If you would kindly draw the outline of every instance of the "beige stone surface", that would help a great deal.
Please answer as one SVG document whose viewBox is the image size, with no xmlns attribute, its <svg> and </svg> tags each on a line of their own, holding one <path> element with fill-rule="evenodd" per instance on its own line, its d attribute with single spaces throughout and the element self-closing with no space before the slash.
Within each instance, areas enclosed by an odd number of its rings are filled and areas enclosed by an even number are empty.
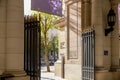
<svg viewBox="0 0 120 80">
<path fill-rule="evenodd" d="M 120 72 L 108 72 L 104 71 L 106 72 L 102 71 L 104 72 L 96 72 L 95 75 L 95 80 L 120 80 Z"/>
<path fill-rule="evenodd" d="M 5 35 L 6 23 L 5 25 L 6 19 L 6 0 L 2 0 L 1 2 L 0 0 L 0 74 L 2 74 L 5 70 Z"/>
<path fill-rule="evenodd" d="M 81 65 L 75 64 L 65 64 L 65 79 L 68 80 L 82 80 L 81 75 L 82 77 L 81 72 Z"/>
<path fill-rule="evenodd" d="M 102 68 L 104 64 L 103 63 L 103 56 L 95 56 L 95 66 L 97 67 L 101 67 L 102 65 Z"/>
<path fill-rule="evenodd" d="M 6 54 L 6 59 L 7 57 L 6 62 L 6 70 L 9 70 L 7 71 L 12 70 L 23 70 L 24 68 L 24 54 L 20 53 L 14 53 L 12 54 Z"/>
<path fill-rule="evenodd" d="M 7 37 L 8 37 L 11 38 L 9 37 L 22 38 L 23 40 L 24 36 L 24 29 L 23 24 L 19 23 L 8 23 L 7 26 L 8 24 L 7 31 Z"/>
<path fill-rule="evenodd" d="M 2 53 L 3 54 L 4 53 L 5 55 L 5 38 L 0 38 L 0 55 Z"/>
<path fill-rule="evenodd" d="M 24 68 L 24 11 L 23 4 L 23 0 L 8 0 L 7 5 L 7 21 L 6 26 L 7 24 L 6 31 L 6 71 L 12 71 L 10 70 L 16 71 L 23 70 Z"/>
<path fill-rule="evenodd" d="M 104 56 L 103 59 L 104 62 L 103 63 L 105 69 L 109 70 L 111 66 L 111 55 L 107 55 L 109 56 Z"/>
<path fill-rule="evenodd" d="M 66 54 L 66 48 L 67 50 L 66 41 L 67 43 L 65 35 L 65 31 L 59 31 L 59 36 L 58 34 L 59 38 L 59 46 L 58 44 L 59 48 L 59 59 L 61 59 L 61 56 Z"/>
<path fill-rule="evenodd" d="M 112 58 L 112 64 L 116 66 L 119 66 L 120 62 L 119 61 L 119 56 L 112 56 L 111 60 Z"/>
<path fill-rule="evenodd" d="M 24 3 L 23 2 L 25 1 L 21 0 L 9 0 L 9 1 L 8 5 L 13 6 L 17 6 L 23 8 L 24 6 L 23 7 Z"/>
<path fill-rule="evenodd" d="M 10 53 L 15 53 L 19 55 L 19 53 L 25 54 L 24 53 L 24 38 L 7 38 L 7 50 L 6 50 L 8 55 Z"/>
<path fill-rule="evenodd" d="M 0 18 L 0 23 L 3 22 L 7 21 L 6 20 L 6 7 L 4 6 L 0 6 L 0 12 L 1 16 L 0 14 L 1 20 Z M 0 5 L 1 5 L 1 4 L 0 3 Z"/>
<path fill-rule="evenodd" d="M 82 15 L 81 13 L 82 17 L 81 15 L 82 21 L 81 19 L 82 24 L 82 28 L 85 29 L 87 29 L 90 25 L 91 27 L 91 8 L 90 10 L 91 7 L 90 0 L 85 1 L 87 0 L 83 0 L 82 3 L 81 7 L 82 6 L 81 10 L 83 11 L 81 11 Z"/>
<path fill-rule="evenodd" d="M 1 17 L 0 22 L 0 74 L 5 73 L 13 74 L 16 77 L 10 78 L 6 79 L 8 80 L 29 80 L 29 76 L 26 76 L 25 72 L 23 72 L 24 68 L 24 11 L 23 0 L 0 0 L 0 19 Z"/>
<path fill-rule="evenodd" d="M 62 70 L 61 60 L 60 60 L 56 62 L 55 63 L 55 76 L 57 76 L 62 77 L 62 73 L 63 75 Z"/>
<path fill-rule="evenodd" d="M 0 53 L 0 74 L 2 70 L 3 71 L 5 68 L 5 55 L 4 54 L 6 53 Z"/>
<path fill-rule="evenodd" d="M 0 22 L 0 38 L 5 38 L 6 30 L 6 26 L 4 22 Z"/>
<path fill-rule="evenodd" d="M 118 31 L 119 27 L 118 22 L 120 21 L 117 21 L 118 19 L 118 17 L 117 17 L 116 18 L 116 24 L 114 26 L 114 30 L 111 34 L 111 44 L 112 58 L 112 63 L 111 61 L 112 66 L 120 66 L 119 59 L 119 48 L 120 50 L 119 44 L 119 40 L 118 35 L 119 37 L 119 31 L 118 33 L 119 29 Z M 118 15 L 118 13 L 117 15 L 118 11 L 118 5 L 116 4 L 115 3 L 113 8 L 116 14 L 116 16 L 119 16 Z"/>
</svg>

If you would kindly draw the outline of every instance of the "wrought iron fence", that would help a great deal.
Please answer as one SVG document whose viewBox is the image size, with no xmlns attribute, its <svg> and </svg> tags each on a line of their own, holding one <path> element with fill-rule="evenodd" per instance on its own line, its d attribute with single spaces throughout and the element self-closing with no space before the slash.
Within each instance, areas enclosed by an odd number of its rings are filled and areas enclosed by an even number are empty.
<svg viewBox="0 0 120 80">
<path fill-rule="evenodd" d="M 39 24 L 40 22 L 37 16 L 38 15 L 34 15 L 30 16 L 25 16 L 24 19 L 24 70 L 26 71 L 27 75 L 30 75 L 30 80 L 40 80 L 40 68 L 41 70 L 40 64 L 41 60 L 40 62 L 40 47 L 41 43 L 40 45 L 41 40 L 40 29 L 40 24 Z"/>
<path fill-rule="evenodd" d="M 90 30 L 90 31 L 83 32 L 82 35 L 82 45 L 83 49 L 82 58 L 82 80 L 94 80 L 94 61 L 95 47 L 95 31 L 94 30 Z"/>
</svg>

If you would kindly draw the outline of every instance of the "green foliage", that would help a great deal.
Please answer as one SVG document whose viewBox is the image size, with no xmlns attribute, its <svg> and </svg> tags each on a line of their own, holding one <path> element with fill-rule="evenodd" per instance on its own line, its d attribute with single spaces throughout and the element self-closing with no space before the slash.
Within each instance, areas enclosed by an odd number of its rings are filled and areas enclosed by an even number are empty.
<svg viewBox="0 0 120 80">
<path fill-rule="evenodd" d="M 37 11 L 33 11 L 33 14 L 36 14 L 40 20 L 41 34 L 41 55 L 44 55 L 45 53 L 45 42 L 47 45 L 48 52 L 50 52 L 53 47 L 52 43 L 54 40 L 55 44 L 55 50 L 58 51 L 58 37 L 56 36 L 57 37 L 53 37 L 53 39 L 50 39 L 49 37 L 49 33 L 48 33 L 50 29 L 54 29 L 52 28 L 59 29 L 57 28 L 59 27 L 54 24 L 56 20 L 57 21 L 59 18 L 60 17 L 53 15 L 49 14 L 40 12 L 39 14 Z M 46 40 L 45 38 L 46 35 Z"/>
<path fill-rule="evenodd" d="M 58 52 L 58 36 L 54 36 L 56 37 L 52 37 L 54 38 L 50 40 L 52 41 L 49 42 L 51 42 L 48 46 L 48 51 L 51 52 L 49 51 L 53 50 L 53 47 L 55 51 Z M 44 56 L 45 52 L 44 40 L 41 36 L 41 56 Z M 54 47 L 53 44 L 52 43 L 54 43 Z"/>
<path fill-rule="evenodd" d="M 44 56 L 45 52 L 44 40 L 42 36 L 41 37 L 41 56 Z"/>
<path fill-rule="evenodd" d="M 54 47 L 56 52 L 58 52 L 58 36 L 55 36 L 53 39 L 53 41 L 55 45 Z"/>
<path fill-rule="evenodd" d="M 37 15 L 39 20 L 40 20 L 40 25 L 41 31 L 40 29 L 41 33 L 41 55 L 45 55 L 45 59 L 47 60 L 45 60 L 47 68 L 47 71 L 50 72 L 49 58 L 48 57 L 49 53 L 53 48 L 53 50 L 57 50 L 58 52 L 58 42 L 57 41 L 58 39 L 54 37 L 51 37 L 54 39 L 50 39 L 49 36 L 49 30 L 55 28 L 57 29 L 59 27 L 55 26 L 54 22 L 55 24 L 55 21 L 59 18 L 56 16 L 44 13 L 42 13 L 32 12 Z M 54 42 L 54 46 L 53 44 Z"/>
<path fill-rule="evenodd" d="M 53 40 L 49 39 L 49 37 L 48 33 L 49 35 L 48 31 L 53 28 L 56 28 L 57 30 L 58 27 L 54 25 L 54 22 L 59 18 L 56 16 L 44 13 L 41 13 L 40 15 L 40 19 L 41 23 L 40 21 L 41 31 L 41 35 L 43 39 L 42 38 L 43 42 L 42 40 L 43 43 L 41 44 L 46 44 L 44 42 L 48 43 L 47 44 L 48 53 L 49 52 L 50 52 L 52 48 L 52 41 Z M 47 39 L 46 40 L 47 41 L 44 41 L 45 39 L 45 35 Z M 59 44 L 54 44 L 57 45 Z M 44 46 L 43 47 L 44 49 Z M 43 52 L 44 52 L 44 51 L 43 50 Z"/>
</svg>

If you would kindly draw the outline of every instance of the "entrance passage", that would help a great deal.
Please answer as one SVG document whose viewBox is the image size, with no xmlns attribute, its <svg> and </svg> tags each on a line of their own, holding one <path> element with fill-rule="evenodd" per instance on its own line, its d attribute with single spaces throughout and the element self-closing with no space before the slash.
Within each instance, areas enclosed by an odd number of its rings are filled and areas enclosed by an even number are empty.
<svg viewBox="0 0 120 80">
<path fill-rule="evenodd" d="M 38 16 L 25 16 L 24 21 L 25 21 L 24 26 L 24 70 L 26 71 L 27 75 L 31 76 L 30 77 L 30 80 L 40 80 L 40 68 L 41 70 L 40 63 L 40 41 L 41 43 L 40 39 L 41 41 L 40 34 L 40 26 L 39 22 L 40 23 L 37 17 Z"/>
<path fill-rule="evenodd" d="M 82 80 L 94 80 L 94 60 L 95 46 L 95 31 L 93 30 L 89 31 L 87 31 L 82 33 L 82 41 L 83 45 L 82 43 L 83 50 L 82 57 Z"/>
</svg>

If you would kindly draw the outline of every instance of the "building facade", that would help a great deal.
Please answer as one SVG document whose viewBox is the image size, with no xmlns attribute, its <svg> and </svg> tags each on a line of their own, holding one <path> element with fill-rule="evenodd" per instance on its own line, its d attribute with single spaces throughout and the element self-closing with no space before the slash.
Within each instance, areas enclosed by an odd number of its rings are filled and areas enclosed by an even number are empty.
<svg viewBox="0 0 120 80">
<path fill-rule="evenodd" d="M 119 19 L 118 10 L 118 5 L 120 1 L 118 0 L 65 0 L 65 17 L 66 39 L 66 53 L 64 53 L 65 58 L 64 67 L 64 78 L 68 80 L 88 80 L 92 79 L 97 80 L 119 80 L 120 78 L 120 71 L 119 73 L 120 67 L 120 61 L 119 63 L 120 56 L 119 58 L 120 54 L 119 49 L 120 49 L 119 42 L 119 27 L 118 23 L 119 23 L 118 17 Z M 111 8 L 115 11 L 116 17 L 116 22 L 114 26 L 114 30 L 111 32 L 106 36 L 105 33 L 105 29 L 109 28 L 108 24 L 107 23 L 107 17 L 108 13 Z M 94 31 L 94 44 L 92 43 L 90 43 L 91 38 L 88 37 L 88 40 L 87 38 L 83 38 L 83 34 L 86 33 L 85 35 L 89 34 L 90 31 Z M 94 54 L 91 54 L 91 50 L 92 52 Z M 92 63 L 93 65 L 91 68 Z M 85 67 L 84 65 L 85 63 Z"/>
</svg>

